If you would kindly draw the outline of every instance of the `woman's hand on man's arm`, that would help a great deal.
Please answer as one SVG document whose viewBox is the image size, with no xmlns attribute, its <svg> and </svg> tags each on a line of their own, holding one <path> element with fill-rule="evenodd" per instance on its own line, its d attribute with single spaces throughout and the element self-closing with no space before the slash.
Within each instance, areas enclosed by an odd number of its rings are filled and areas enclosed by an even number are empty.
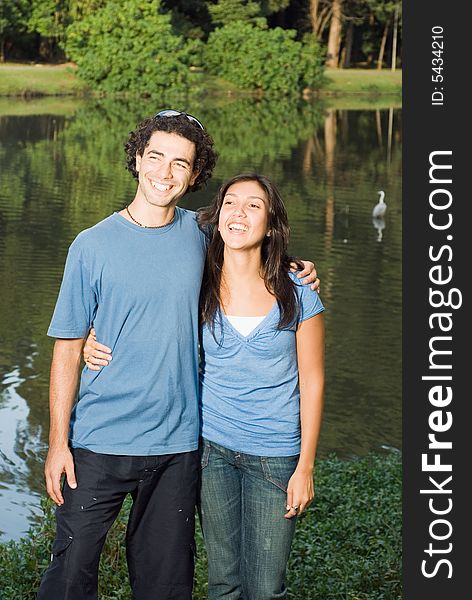
<svg viewBox="0 0 472 600">
<path fill-rule="evenodd" d="M 111 350 L 110 348 L 100 343 L 96 339 L 96 334 L 93 328 L 90 331 L 83 348 L 83 357 L 86 365 L 90 370 L 97 371 L 101 370 L 101 366 L 107 366 L 112 359 Z"/>
</svg>

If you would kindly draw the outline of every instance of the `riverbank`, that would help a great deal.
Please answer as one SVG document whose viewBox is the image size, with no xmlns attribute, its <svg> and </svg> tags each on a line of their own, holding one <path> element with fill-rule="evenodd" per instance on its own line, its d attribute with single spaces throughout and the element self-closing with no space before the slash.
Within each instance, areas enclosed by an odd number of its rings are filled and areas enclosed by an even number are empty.
<svg viewBox="0 0 472 600">
<path fill-rule="evenodd" d="M 0 65 L 0 96 L 15 97 L 60 96 L 81 96 L 94 94 L 89 87 L 76 76 L 76 68 L 72 63 L 54 65 L 5 63 Z M 319 97 L 347 95 L 372 96 L 388 95 L 399 96 L 401 92 L 401 71 L 353 69 L 346 70 L 338 69 L 329 69 L 325 71 L 327 82 L 326 86 L 319 93 Z M 233 85 L 211 78 L 206 86 L 204 81 L 202 87 L 215 94 L 220 93 L 236 93 Z"/>
<path fill-rule="evenodd" d="M 89 92 L 89 87 L 76 76 L 76 67 L 69 63 L 57 65 L 29 64 L 5 63 L 0 65 L 0 96 L 32 97 L 41 96 L 80 96 Z"/>
<path fill-rule="evenodd" d="M 310 600 L 315 597 L 325 600 L 338 600 L 342 598 L 369 600 L 399 600 L 401 596 L 401 462 L 399 453 L 385 455 L 374 455 L 351 461 L 344 461 L 333 457 L 318 461 L 316 476 L 316 496 L 314 502 L 305 515 L 300 518 L 290 560 L 288 576 L 289 600 Z M 0 597 L 4 600 L 33 600 L 41 575 L 48 563 L 50 548 L 54 533 L 54 517 L 51 503 L 44 503 L 44 520 L 22 540 L 0 545 Z M 127 502 L 108 537 L 100 565 L 101 600 L 130 599 L 124 544 L 125 524 L 131 503 Z M 204 600 L 207 596 L 207 567 L 201 531 L 197 525 L 197 559 L 193 600 Z"/>
<path fill-rule="evenodd" d="M 389 70 L 363 69 L 325 69 L 327 84 L 321 92 L 321 95 L 368 95 L 375 96 L 384 95 L 401 96 L 402 88 L 402 70 L 393 71 Z"/>
</svg>

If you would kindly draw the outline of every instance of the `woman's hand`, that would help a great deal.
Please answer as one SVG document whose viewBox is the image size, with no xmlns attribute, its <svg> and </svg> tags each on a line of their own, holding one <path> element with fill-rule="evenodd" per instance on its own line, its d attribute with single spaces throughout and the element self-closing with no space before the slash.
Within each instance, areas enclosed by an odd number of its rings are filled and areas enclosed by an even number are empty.
<svg viewBox="0 0 472 600">
<path fill-rule="evenodd" d="M 298 278 L 304 278 L 302 284 L 311 284 L 311 289 L 315 291 L 320 292 L 320 280 L 317 274 L 316 266 L 313 262 L 301 260 L 300 262 L 303 264 L 304 268 L 297 275 Z M 298 270 L 296 263 L 291 263 L 291 269 L 293 273 Z"/>
<path fill-rule="evenodd" d="M 287 513 L 283 516 L 288 519 L 301 515 L 313 500 L 314 496 L 313 471 L 311 469 L 307 470 L 303 470 L 297 467 L 289 481 L 287 491 Z"/>
<path fill-rule="evenodd" d="M 111 349 L 104 345 L 97 342 L 95 330 L 92 328 L 90 331 L 83 348 L 83 355 L 86 366 L 91 370 L 96 371 L 101 370 L 101 366 L 107 366 L 112 359 Z"/>
</svg>

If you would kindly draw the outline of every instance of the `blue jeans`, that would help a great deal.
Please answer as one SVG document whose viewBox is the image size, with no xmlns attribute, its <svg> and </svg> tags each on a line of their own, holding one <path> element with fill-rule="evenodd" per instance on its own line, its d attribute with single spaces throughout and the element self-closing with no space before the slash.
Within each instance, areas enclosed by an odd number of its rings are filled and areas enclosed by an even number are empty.
<svg viewBox="0 0 472 600">
<path fill-rule="evenodd" d="M 286 598 L 285 574 L 295 527 L 296 518 L 286 520 L 286 491 L 288 482 L 297 465 L 298 456 L 280 457 L 262 457 L 235 452 L 204 439 L 201 448 L 201 480 L 200 517 L 208 558 L 209 600 L 272 600 Z"/>
</svg>

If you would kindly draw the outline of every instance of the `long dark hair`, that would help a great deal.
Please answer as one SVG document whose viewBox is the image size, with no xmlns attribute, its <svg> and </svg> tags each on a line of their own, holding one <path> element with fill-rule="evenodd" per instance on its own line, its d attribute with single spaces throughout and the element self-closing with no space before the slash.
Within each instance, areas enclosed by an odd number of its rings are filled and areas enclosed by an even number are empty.
<svg viewBox="0 0 472 600">
<path fill-rule="evenodd" d="M 220 307 L 221 301 L 220 290 L 222 269 L 224 258 L 224 242 L 218 230 L 219 215 L 227 190 L 235 183 L 247 181 L 256 181 L 265 192 L 268 199 L 268 228 L 270 236 L 264 238 L 261 250 L 263 270 L 262 274 L 267 290 L 275 296 L 280 312 L 279 328 L 287 327 L 298 317 L 299 311 L 298 297 L 295 292 L 295 284 L 289 276 L 290 263 L 294 260 L 301 269 L 301 262 L 288 256 L 287 251 L 289 236 L 288 216 L 280 194 L 275 185 L 265 176 L 255 173 L 236 175 L 221 185 L 211 205 L 198 210 L 198 222 L 201 227 L 211 232 L 203 279 L 200 301 L 200 322 L 209 324 L 213 332 L 216 313 Z"/>
</svg>

